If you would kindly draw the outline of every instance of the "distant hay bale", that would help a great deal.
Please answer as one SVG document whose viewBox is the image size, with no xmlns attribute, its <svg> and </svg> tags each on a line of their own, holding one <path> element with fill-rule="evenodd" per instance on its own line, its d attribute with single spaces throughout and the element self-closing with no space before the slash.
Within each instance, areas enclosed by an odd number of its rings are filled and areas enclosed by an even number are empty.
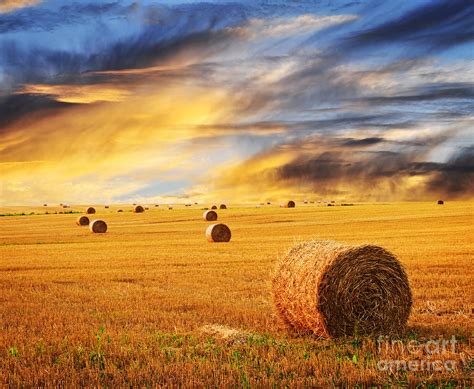
<svg viewBox="0 0 474 389">
<path fill-rule="evenodd" d="M 215 205 L 214 205 L 210 208 L 213 210 L 217 210 L 219 208 Z"/>
<path fill-rule="evenodd" d="M 295 245 L 277 265 L 273 280 L 273 291 L 275 306 L 281 318 L 289 328 L 297 332 L 312 332 L 318 336 L 325 337 L 350 336 L 356 334 L 399 334 L 405 327 L 412 305 L 412 297 L 406 273 L 400 263 L 394 255 L 380 247 L 372 245 L 349 246 L 329 241 L 311 241 Z"/>
<path fill-rule="evenodd" d="M 89 218 L 86 216 L 79 216 L 76 221 L 76 224 L 79 226 L 85 226 L 89 225 Z"/>
<path fill-rule="evenodd" d="M 121 209 L 120 209 L 116 211 L 119 212 L 119 213 L 124 211 Z"/>
<path fill-rule="evenodd" d="M 170 210 L 173 210 L 173 206 L 169 205 L 171 206 L 168 206 L 169 211 Z"/>
<path fill-rule="evenodd" d="M 91 232 L 96 233 L 105 233 L 107 230 L 107 225 L 104 221 L 100 220 L 94 220 L 90 222 L 89 227 Z"/>
<path fill-rule="evenodd" d="M 291 201 L 285 202 L 287 203 L 280 204 L 280 207 L 285 208 L 295 208 L 296 205 L 295 202 L 290 200 Z"/>
<path fill-rule="evenodd" d="M 229 242 L 231 238 L 231 233 L 230 229 L 227 225 L 223 224 L 212 224 L 207 228 L 206 233 L 206 237 L 209 242 Z"/>
<path fill-rule="evenodd" d="M 438 200 L 437 204 L 439 205 L 443 205 L 444 203 L 444 201 L 442 200 Z"/>
<path fill-rule="evenodd" d="M 144 212 L 144 208 L 140 205 L 136 205 L 138 206 L 135 206 L 133 212 L 136 213 L 142 213 Z"/>
<path fill-rule="evenodd" d="M 109 206 L 107 205 L 105 205 L 105 209 L 109 209 Z"/>
<path fill-rule="evenodd" d="M 334 204 L 330 203 L 328 203 L 327 206 L 334 206 Z"/>
<path fill-rule="evenodd" d="M 267 205 L 271 205 L 271 202 L 269 201 L 268 200 Z"/>
<path fill-rule="evenodd" d="M 227 206 L 224 204 L 220 204 L 219 209 L 227 209 Z"/>
<path fill-rule="evenodd" d="M 148 210 L 149 210 L 149 207 L 146 207 L 143 209 Z"/>
<path fill-rule="evenodd" d="M 158 207 L 159 207 L 159 204 L 156 204 L 153 206 Z"/>
<path fill-rule="evenodd" d="M 208 210 L 203 213 L 203 217 L 205 221 L 215 221 L 218 219 L 218 215 L 215 211 L 211 210 Z"/>
<path fill-rule="evenodd" d="M 47 204 L 43 204 L 44 208 L 45 207 L 49 206 Z"/>
<path fill-rule="evenodd" d="M 86 213 L 89 214 L 95 214 L 96 212 L 95 208 L 91 207 L 89 207 L 88 209 L 87 207 Z"/>
</svg>

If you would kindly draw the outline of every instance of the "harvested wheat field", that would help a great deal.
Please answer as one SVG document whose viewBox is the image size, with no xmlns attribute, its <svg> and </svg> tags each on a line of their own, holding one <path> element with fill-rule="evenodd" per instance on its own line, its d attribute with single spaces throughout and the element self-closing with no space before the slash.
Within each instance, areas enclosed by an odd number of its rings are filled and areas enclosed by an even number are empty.
<svg viewBox="0 0 474 389">
<path fill-rule="evenodd" d="M 469 386 L 473 384 L 474 282 L 473 254 L 474 250 L 474 203 L 448 201 L 442 208 L 433 201 L 421 203 L 356 204 L 352 207 L 307 205 L 299 204 L 294 210 L 271 205 L 260 209 L 232 204 L 220 220 L 232 229 L 232 240 L 225 244 L 207 243 L 201 208 L 178 206 L 171 212 L 152 207 L 147 213 L 134 214 L 132 205 L 110 205 L 109 209 L 97 206 L 95 216 L 108 224 L 106 234 L 95 234 L 76 226 L 76 220 L 85 206 L 71 206 L 70 213 L 59 213 L 59 207 L 5 207 L 1 209 L 0 228 L 0 384 L 9 386 L 26 385 L 99 386 L 116 387 L 131 386 L 261 386 L 408 385 L 425 384 Z M 329 338 L 288 331 L 275 309 L 272 294 L 272 279 L 276 265 L 295 244 L 311 240 L 330 240 L 349 245 L 369 244 L 379 246 L 396 256 L 406 271 L 412 292 L 413 304 L 406 330 L 398 337 L 382 338 L 354 333 L 350 336 Z M 454 335 L 456 343 L 436 350 L 437 340 L 451 340 Z M 424 368 L 413 369 L 413 361 L 425 362 Z M 408 348 L 413 344 L 421 346 L 414 350 Z"/>
</svg>

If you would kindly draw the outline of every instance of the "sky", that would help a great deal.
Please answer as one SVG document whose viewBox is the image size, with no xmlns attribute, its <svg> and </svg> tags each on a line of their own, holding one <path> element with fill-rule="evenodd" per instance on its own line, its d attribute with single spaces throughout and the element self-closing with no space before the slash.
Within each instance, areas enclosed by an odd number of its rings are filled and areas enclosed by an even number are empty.
<svg viewBox="0 0 474 389">
<path fill-rule="evenodd" d="M 133 1 L 0 0 L 0 205 L 59 203 L 177 203 L 195 201 L 249 202 L 295 200 L 381 201 L 473 199 L 474 193 L 474 2 L 461 0 L 432 1 L 278 0 L 209 1 Z"/>
</svg>

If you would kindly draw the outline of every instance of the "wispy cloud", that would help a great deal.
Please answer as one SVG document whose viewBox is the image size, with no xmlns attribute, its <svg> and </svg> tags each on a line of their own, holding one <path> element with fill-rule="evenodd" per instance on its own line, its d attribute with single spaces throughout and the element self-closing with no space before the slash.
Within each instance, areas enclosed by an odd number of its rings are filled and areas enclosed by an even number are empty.
<svg viewBox="0 0 474 389">
<path fill-rule="evenodd" d="M 422 199 L 441 196 L 472 197 L 472 132 L 474 101 L 474 59 L 466 48 L 472 27 L 465 25 L 473 10 L 469 2 L 415 2 L 396 7 L 389 3 L 360 4 L 342 0 L 327 5 L 311 2 L 288 2 L 270 6 L 268 2 L 190 3 L 169 6 L 121 1 L 68 3 L 56 0 L 0 16 L 0 93 L 0 165 L 3 202 L 63 201 L 121 201 L 131 198 L 219 198 L 239 201 L 293 195 L 329 196 L 352 199 Z M 83 184 L 88 193 L 78 190 Z"/>
</svg>

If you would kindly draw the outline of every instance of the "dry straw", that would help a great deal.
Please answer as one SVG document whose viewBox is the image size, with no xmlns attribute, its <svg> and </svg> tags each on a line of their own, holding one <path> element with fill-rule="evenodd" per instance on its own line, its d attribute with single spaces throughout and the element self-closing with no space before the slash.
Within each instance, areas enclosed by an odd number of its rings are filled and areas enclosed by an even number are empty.
<svg viewBox="0 0 474 389">
<path fill-rule="evenodd" d="M 95 214 L 96 212 L 95 208 L 91 207 L 89 207 L 88 209 L 87 207 L 86 213 L 89 214 Z"/>
<path fill-rule="evenodd" d="M 310 241 L 294 246 L 277 266 L 273 281 L 273 290 L 275 306 L 280 316 L 288 327 L 297 332 L 313 332 L 316 336 L 329 337 L 351 336 L 357 334 L 399 334 L 405 327 L 412 305 L 412 297 L 406 273 L 400 263 L 394 255 L 380 247 L 372 245 L 348 246 L 329 241 Z"/>
<path fill-rule="evenodd" d="M 218 219 L 218 215 L 215 211 L 211 210 L 208 210 L 203 213 L 203 217 L 205 221 L 215 221 Z"/>
<path fill-rule="evenodd" d="M 144 212 L 144 208 L 142 206 L 138 205 L 134 207 L 134 213 L 142 213 Z"/>
<path fill-rule="evenodd" d="M 76 223 L 79 226 L 85 226 L 89 225 L 89 218 L 86 216 L 81 216 L 77 218 Z"/>
<path fill-rule="evenodd" d="M 229 242 L 231 238 L 231 233 L 230 229 L 227 225 L 223 224 L 213 224 L 208 227 L 206 231 L 206 237 L 209 242 Z"/>
<path fill-rule="evenodd" d="M 90 222 L 89 227 L 91 231 L 91 232 L 98 233 L 105 233 L 107 230 L 107 225 L 104 221 L 100 220 L 94 220 Z"/>
</svg>

